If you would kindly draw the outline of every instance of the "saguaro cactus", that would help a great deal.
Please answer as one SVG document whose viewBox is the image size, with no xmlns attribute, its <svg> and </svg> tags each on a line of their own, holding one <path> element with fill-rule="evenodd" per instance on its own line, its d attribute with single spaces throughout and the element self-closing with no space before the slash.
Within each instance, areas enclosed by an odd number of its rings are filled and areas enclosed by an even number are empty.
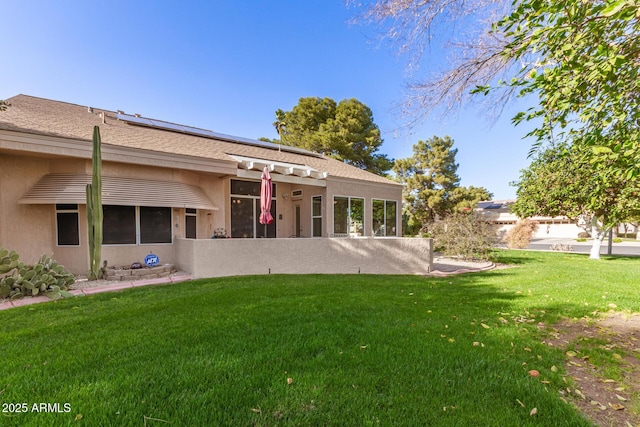
<svg viewBox="0 0 640 427">
<path fill-rule="evenodd" d="M 89 271 L 89 280 L 97 280 L 101 274 L 101 249 L 103 238 L 103 220 L 102 197 L 101 160 L 101 141 L 99 127 L 95 125 L 93 136 L 93 150 L 92 161 L 93 165 L 92 184 L 87 184 L 86 191 L 87 212 L 88 226 L 88 240 L 90 264 Z"/>
</svg>

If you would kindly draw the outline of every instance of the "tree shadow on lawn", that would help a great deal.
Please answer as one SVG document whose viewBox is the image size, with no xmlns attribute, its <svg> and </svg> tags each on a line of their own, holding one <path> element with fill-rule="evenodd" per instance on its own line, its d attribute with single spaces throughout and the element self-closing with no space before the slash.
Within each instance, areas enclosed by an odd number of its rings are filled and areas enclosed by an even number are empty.
<svg viewBox="0 0 640 427">
<path fill-rule="evenodd" d="M 493 262 L 500 264 L 512 265 L 516 266 L 517 265 L 521 265 L 536 262 L 535 258 L 520 256 L 513 256 L 507 255 L 506 251 L 498 252 L 498 256 L 494 257 Z"/>
<path fill-rule="evenodd" d="M 564 301 L 560 301 L 561 297 L 571 290 L 558 283 L 557 294 L 551 296 L 547 295 L 548 289 L 536 289 L 536 280 L 526 281 L 519 280 L 521 272 L 508 269 L 498 269 L 481 272 L 468 273 L 441 278 L 426 278 L 431 290 L 446 294 L 450 302 L 449 306 L 453 307 L 458 300 L 463 302 L 467 305 L 472 304 L 482 308 L 485 312 L 497 314 L 501 312 L 517 313 L 528 316 L 533 309 L 538 313 L 537 320 L 546 324 L 552 324 L 564 318 L 580 318 L 591 315 L 595 311 L 608 311 L 607 301 L 603 301 L 599 306 L 594 304 L 587 305 L 582 302 L 571 302 L 569 297 Z M 515 264 L 522 265 L 529 262 L 545 263 L 535 259 L 519 257 L 500 257 L 500 262 L 511 261 Z M 573 297 L 578 301 L 581 297 Z"/>
<path fill-rule="evenodd" d="M 72 402 L 88 419 L 111 421 L 114 402 L 126 409 L 130 420 L 142 418 L 144 408 L 155 408 L 158 417 L 178 423 L 180 416 L 193 409 L 195 423 L 202 425 L 231 424 L 235 415 L 237 424 L 275 424 L 288 417 L 299 424 L 317 424 L 344 423 L 370 413 L 389 425 L 409 414 L 416 424 L 464 425 L 465 417 L 477 417 L 477 425 L 490 425 L 496 415 L 485 407 L 500 406 L 501 425 L 533 425 L 534 419 L 517 402 L 536 402 L 541 413 L 535 420 L 538 425 L 553 425 L 553 420 L 569 415 L 570 410 L 558 401 L 545 398 L 548 392 L 527 374 L 529 369 L 537 369 L 558 384 L 562 381 L 549 373 L 553 359 L 547 355 L 553 351 L 543 346 L 535 335 L 538 323 L 561 313 L 580 313 L 587 309 L 575 304 L 557 302 L 541 304 L 529 295 L 515 292 L 522 270 L 506 269 L 439 278 L 410 276 L 343 275 L 321 276 L 273 275 L 269 277 L 212 279 L 210 285 L 203 281 L 108 295 L 71 302 L 61 301 L 47 310 L 57 308 L 64 319 L 74 322 L 74 340 L 62 335 L 55 339 L 58 326 L 51 327 L 51 336 L 39 353 L 60 361 L 55 365 L 61 372 L 73 371 L 72 380 L 67 380 L 65 391 L 74 391 L 75 385 L 123 377 L 99 397 L 100 404 L 93 400 L 81 407 L 84 391 L 75 393 Z M 41 378 L 49 367 L 37 358 L 30 370 L 19 370 L 21 378 Z M 164 387 L 146 386 L 146 407 L 131 403 L 145 384 L 154 384 L 161 377 Z M 98 334 L 93 326 L 103 315 L 110 325 L 109 331 Z M 88 355 L 65 363 L 63 355 L 80 350 Z M 91 311 L 80 318 L 68 308 L 72 305 Z M 217 392 L 206 402 L 192 390 Z M 121 315 L 108 317 L 114 307 L 125 305 Z M 40 392 L 52 395 L 59 385 L 55 384 Z M 165 306 L 159 295 L 166 294 L 171 303 Z M 160 411 L 169 401 L 182 403 Z M 544 361 L 538 362 L 538 349 L 545 352 Z M 227 414 L 226 418 L 209 419 L 213 414 Z M 422 399 L 410 398 L 411 393 L 429 397 Z M 181 299 L 169 298 L 179 290 Z M 443 422 L 443 416 L 453 417 L 448 424 Z M 197 397 L 181 402 L 184 395 Z M 182 375 L 173 375 L 178 365 Z"/>
</svg>

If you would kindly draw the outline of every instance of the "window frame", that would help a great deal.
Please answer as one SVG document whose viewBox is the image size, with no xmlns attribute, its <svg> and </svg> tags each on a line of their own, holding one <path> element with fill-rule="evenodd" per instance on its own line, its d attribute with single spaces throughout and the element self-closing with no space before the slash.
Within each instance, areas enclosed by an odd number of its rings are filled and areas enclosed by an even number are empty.
<svg viewBox="0 0 640 427">
<path fill-rule="evenodd" d="M 261 181 L 231 178 L 229 181 L 229 214 L 230 234 L 232 238 L 277 238 L 278 230 L 276 219 L 277 215 L 277 184 L 272 181 L 272 199 L 271 209 L 274 220 L 271 224 L 267 225 L 267 236 L 260 235 L 264 233 L 264 228 L 258 229 L 264 225 L 259 224 L 260 206 L 260 191 Z M 233 219 L 233 213 L 234 199 L 252 200 L 252 237 L 234 236 Z M 253 184 L 257 185 L 258 192 L 251 191 L 247 194 L 237 193 L 233 192 L 234 188 L 234 182 Z M 236 184 L 235 186 L 239 186 L 241 184 Z"/>
<path fill-rule="evenodd" d="M 173 208 L 169 207 L 155 206 L 136 206 L 137 216 L 137 223 L 138 231 L 137 235 L 139 244 L 144 245 L 173 244 Z M 143 222 L 142 220 L 143 216 L 142 209 L 160 209 L 169 211 L 168 224 L 163 224 L 169 227 L 163 231 L 168 233 L 169 241 L 150 242 L 150 241 L 143 242 Z M 146 237 L 149 238 L 154 237 L 154 234 L 148 236 L 149 232 L 145 229 L 144 233 L 148 235 Z M 154 223 L 153 226 L 158 226 L 159 224 Z M 144 224 L 146 228 L 148 224 Z"/>
<path fill-rule="evenodd" d="M 140 206 L 118 205 L 104 205 L 107 206 L 112 206 L 129 208 L 134 207 L 135 235 L 135 242 L 129 243 L 103 243 L 104 246 L 147 246 L 168 245 L 172 245 L 174 242 L 173 226 L 174 218 L 173 208 L 164 206 Z M 168 209 L 170 214 L 170 241 L 166 242 L 148 243 L 143 243 L 141 233 L 141 220 L 140 209 L 143 208 L 155 208 Z M 103 236 L 105 231 L 103 226 Z"/>
<path fill-rule="evenodd" d="M 366 197 L 355 196 L 333 195 L 333 235 L 340 234 L 347 234 L 348 237 L 366 237 L 366 226 L 365 228 L 366 220 Z M 347 233 L 336 233 L 335 224 L 336 226 L 336 210 L 335 212 L 336 200 L 338 198 L 343 199 L 347 199 Z M 361 234 L 357 236 L 357 233 L 352 233 L 351 228 L 354 221 L 353 221 L 351 213 L 352 213 L 352 199 L 362 200 L 362 217 Z"/>
<path fill-rule="evenodd" d="M 71 204 L 73 203 L 65 204 L 54 204 L 55 212 L 56 241 L 56 247 L 81 247 L 80 228 L 79 208 L 78 204 Z M 76 225 L 77 229 L 77 244 L 60 244 L 60 227 L 59 214 L 75 214 Z M 74 206 L 74 208 L 63 208 L 63 206 Z"/>
<path fill-rule="evenodd" d="M 311 197 L 311 237 L 317 238 L 319 237 L 323 237 L 323 202 L 323 195 L 315 195 Z M 320 199 L 320 211 L 319 215 L 314 215 L 314 203 L 315 199 Z M 314 221 L 319 219 L 320 223 L 320 235 L 316 236 L 315 234 Z"/>
<path fill-rule="evenodd" d="M 372 211 L 372 236 L 377 237 L 398 237 L 398 214 L 397 210 L 398 206 L 398 200 L 373 198 L 371 203 Z M 382 221 L 384 233 L 383 235 L 378 234 L 374 228 L 373 218 L 375 218 L 374 206 L 375 202 L 383 202 L 382 206 L 383 214 L 383 221 Z M 387 232 L 387 203 L 392 202 L 396 205 L 395 210 L 395 234 L 389 235 Z"/>
<path fill-rule="evenodd" d="M 197 227 L 197 222 L 198 224 L 197 218 L 198 214 L 197 209 L 191 208 L 185 208 L 185 238 L 188 239 L 197 239 L 198 230 Z M 195 234 L 193 237 L 189 237 L 188 234 L 189 229 L 188 224 L 188 218 L 193 218 L 193 221 L 195 221 L 194 228 L 195 226 Z"/>
</svg>

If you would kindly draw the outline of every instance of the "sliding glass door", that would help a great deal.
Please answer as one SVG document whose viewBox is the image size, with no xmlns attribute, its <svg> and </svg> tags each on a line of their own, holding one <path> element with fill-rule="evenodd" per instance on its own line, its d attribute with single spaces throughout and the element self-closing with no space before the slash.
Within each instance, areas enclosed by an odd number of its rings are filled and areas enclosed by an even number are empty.
<svg viewBox="0 0 640 427">
<path fill-rule="evenodd" d="M 231 238 L 276 238 L 276 201 L 275 196 L 272 200 L 270 212 L 274 220 L 270 225 L 264 225 L 259 223 L 260 211 L 260 182 L 252 182 L 248 181 L 232 180 L 231 185 Z M 275 189 L 275 184 L 274 184 L 273 194 L 276 194 Z"/>
</svg>

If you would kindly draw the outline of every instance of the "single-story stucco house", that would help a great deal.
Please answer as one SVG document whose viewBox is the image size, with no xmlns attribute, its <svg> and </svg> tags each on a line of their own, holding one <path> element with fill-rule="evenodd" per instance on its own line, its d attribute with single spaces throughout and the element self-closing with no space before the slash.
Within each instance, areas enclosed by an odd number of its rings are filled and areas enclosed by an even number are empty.
<svg viewBox="0 0 640 427">
<path fill-rule="evenodd" d="M 198 277 L 251 273 L 284 272 L 425 273 L 431 266 L 431 248 L 429 239 L 402 239 L 401 224 L 402 187 L 397 183 L 315 152 L 229 135 L 124 113 L 23 95 L 7 99 L 11 106 L 0 114 L 0 247 L 17 250 L 25 263 L 48 253 L 74 273 L 85 273 L 88 267 L 87 229 L 85 187 L 90 182 L 93 127 L 98 125 L 102 136 L 104 228 L 102 258 L 112 265 L 127 265 L 144 259 L 150 252 L 158 256 L 161 263 L 172 263 Z M 267 166 L 273 181 L 272 214 L 276 221 L 265 227 L 258 222 L 261 171 Z M 227 235 L 230 239 L 211 239 L 215 235 Z"/>
<path fill-rule="evenodd" d="M 551 217 L 535 216 L 528 219 L 538 222 L 538 226 L 532 237 L 533 239 L 556 238 L 567 238 L 574 239 L 586 231 L 577 223 L 564 216 Z M 514 227 L 518 220 L 517 216 L 511 212 L 511 206 L 516 200 L 495 200 L 491 201 L 481 201 L 475 210 L 488 222 L 496 226 L 500 236 L 504 238 L 510 229 Z M 637 227 L 631 224 L 620 224 L 614 232 L 617 234 L 632 233 L 636 233 L 636 238 L 640 240 L 640 235 L 637 231 Z"/>
</svg>

